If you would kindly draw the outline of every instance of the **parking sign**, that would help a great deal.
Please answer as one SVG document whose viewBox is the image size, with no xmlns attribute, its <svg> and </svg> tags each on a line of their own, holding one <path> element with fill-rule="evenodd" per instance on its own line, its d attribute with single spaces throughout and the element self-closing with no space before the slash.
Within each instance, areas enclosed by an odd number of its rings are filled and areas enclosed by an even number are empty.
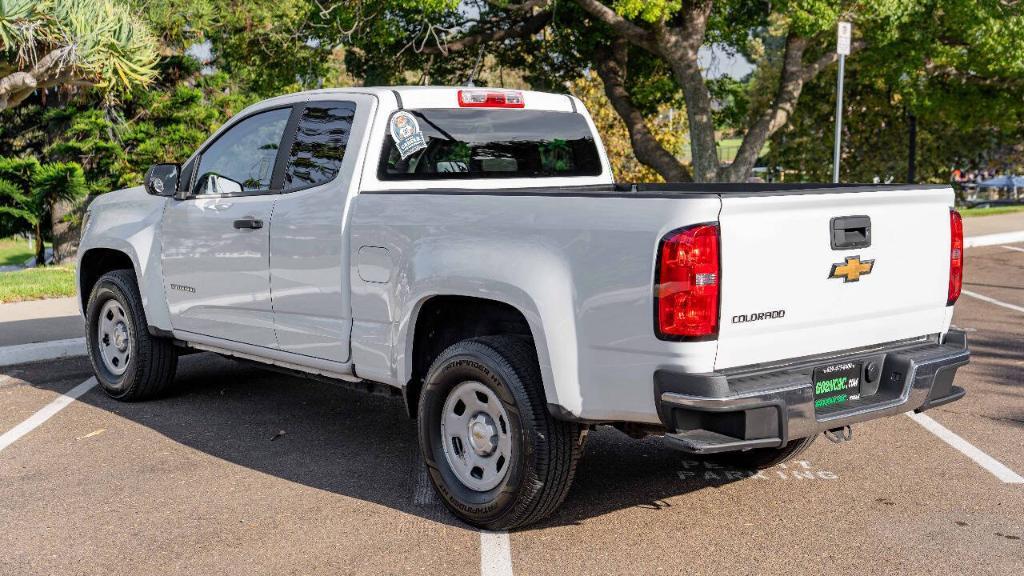
<svg viewBox="0 0 1024 576">
<path fill-rule="evenodd" d="M 851 23 L 839 21 L 838 25 L 837 34 L 837 53 L 841 55 L 849 55 L 850 53 L 852 27 Z"/>
</svg>

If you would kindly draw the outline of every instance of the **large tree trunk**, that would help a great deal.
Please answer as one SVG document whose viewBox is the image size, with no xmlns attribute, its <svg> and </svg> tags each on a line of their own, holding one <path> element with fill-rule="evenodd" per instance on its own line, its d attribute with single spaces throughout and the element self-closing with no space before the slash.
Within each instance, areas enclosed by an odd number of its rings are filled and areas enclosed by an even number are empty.
<svg viewBox="0 0 1024 576">
<path fill-rule="evenodd" d="M 676 159 L 674 155 L 662 146 L 648 127 L 642 114 L 634 105 L 625 85 L 625 72 L 627 64 L 627 46 L 625 40 L 617 39 L 613 44 L 612 51 L 601 47 L 595 53 L 595 64 L 597 72 L 603 83 L 605 94 L 615 110 L 627 127 L 633 151 L 638 161 L 653 169 L 667 181 L 692 181 L 692 177 L 688 169 Z"/>
<path fill-rule="evenodd" d="M 714 182 L 720 179 L 720 162 L 718 156 L 711 94 L 703 77 L 698 60 L 698 51 L 704 41 L 706 29 L 712 6 L 711 0 L 695 0 L 690 6 L 683 27 L 672 31 L 662 23 L 654 23 L 654 33 L 661 58 L 667 61 L 677 83 L 681 87 L 686 105 L 690 136 L 693 179 L 699 182 Z"/>
<path fill-rule="evenodd" d="M 75 212 L 75 204 L 67 201 L 58 201 L 51 204 L 50 208 L 53 243 L 53 264 L 62 264 L 73 259 L 77 252 L 79 238 L 77 227 L 71 220 L 70 216 Z"/>
<path fill-rule="evenodd" d="M 734 163 L 723 167 L 718 160 L 711 94 L 698 63 L 698 49 L 705 43 L 707 27 L 712 13 L 714 0 L 682 0 L 680 18 L 672 20 L 678 26 L 670 26 L 668 22 L 636 23 L 627 19 L 599 0 L 575 0 L 578 5 L 592 17 L 608 25 L 614 34 L 660 58 L 668 64 L 686 102 L 690 134 L 693 180 L 705 182 L 715 181 L 742 182 L 749 178 L 763 145 L 778 130 L 787 124 L 794 110 L 804 84 L 837 60 L 835 53 L 828 50 L 815 61 L 805 65 L 802 59 L 809 40 L 791 34 L 788 38 L 778 90 L 770 104 L 748 125 Z M 628 108 L 616 107 L 624 121 L 629 125 Z M 862 41 L 853 42 L 852 50 L 856 51 L 864 45 Z M 647 150 L 646 155 L 653 158 L 660 154 Z"/>
</svg>

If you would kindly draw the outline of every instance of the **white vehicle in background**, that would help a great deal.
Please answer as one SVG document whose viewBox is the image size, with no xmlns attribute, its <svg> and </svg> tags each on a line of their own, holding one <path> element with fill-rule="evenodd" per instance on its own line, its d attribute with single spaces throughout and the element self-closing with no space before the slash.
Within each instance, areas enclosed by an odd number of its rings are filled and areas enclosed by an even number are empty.
<svg viewBox="0 0 1024 576">
<path fill-rule="evenodd" d="M 172 383 L 179 352 L 206 350 L 363 388 L 399 393 L 418 424 L 422 454 L 440 498 L 457 516 L 474 525 L 500 530 L 530 524 L 555 510 L 568 492 L 589 427 L 608 423 L 632 434 L 662 434 L 681 451 L 720 455 L 752 469 L 791 459 L 823 431 L 846 439 L 852 423 L 951 402 L 965 393 L 953 384 L 955 371 L 970 359 L 964 334 L 949 327 L 962 279 L 962 228 L 948 186 L 825 185 L 615 184 L 592 120 L 578 99 L 572 96 L 487 89 L 429 88 L 354 88 L 299 93 L 264 101 L 237 114 L 182 165 L 154 165 L 142 187 L 106 194 L 91 204 L 83 230 L 77 278 L 93 367 L 107 394 L 130 402 L 158 396 Z"/>
</svg>

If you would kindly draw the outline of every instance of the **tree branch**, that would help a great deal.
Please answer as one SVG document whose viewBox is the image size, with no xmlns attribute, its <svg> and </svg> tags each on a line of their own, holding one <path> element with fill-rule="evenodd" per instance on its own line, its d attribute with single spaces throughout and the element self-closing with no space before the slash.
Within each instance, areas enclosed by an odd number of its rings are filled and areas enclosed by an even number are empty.
<svg viewBox="0 0 1024 576">
<path fill-rule="evenodd" d="M 648 127 L 643 116 L 635 106 L 625 86 L 625 72 L 627 60 L 627 46 L 624 39 L 616 39 L 612 50 L 602 47 L 595 54 L 595 68 L 603 82 L 605 93 L 613 107 L 627 127 L 634 155 L 640 162 L 656 171 L 667 181 L 692 181 L 692 176 L 688 169 L 660 144 Z"/>
<path fill-rule="evenodd" d="M 810 81 L 826 68 L 838 61 L 838 54 L 833 51 L 825 53 L 812 63 L 805 67 L 801 75 L 805 83 Z M 866 47 L 867 43 L 859 40 L 851 43 L 851 55 Z"/>
<path fill-rule="evenodd" d="M 553 14 L 549 11 L 537 13 L 522 21 L 519 25 L 508 28 L 476 33 L 456 39 L 452 41 L 423 47 L 421 52 L 427 54 L 447 53 L 466 49 L 484 43 L 497 42 L 511 38 L 518 38 L 530 36 L 539 32 L 550 22 Z"/>
<path fill-rule="evenodd" d="M 657 54 L 669 64 L 676 82 L 682 89 L 685 102 L 690 133 L 691 156 L 693 160 L 693 179 L 703 182 L 712 182 L 718 179 L 719 164 L 712 111 L 712 98 L 698 63 L 698 52 L 705 39 L 706 29 L 712 6 L 711 0 L 697 0 L 684 4 L 684 20 L 681 28 L 669 28 L 662 22 L 654 24 L 655 42 L 659 49 Z"/>
<path fill-rule="evenodd" d="M 0 79 L 0 95 L 5 95 L 25 89 L 35 89 L 37 83 L 35 78 L 30 73 L 18 71 L 6 76 Z"/>
<path fill-rule="evenodd" d="M 658 50 L 649 31 L 631 22 L 618 14 L 612 9 L 597 0 L 576 0 L 577 4 L 593 17 L 611 27 L 618 35 L 635 44 L 653 53 L 657 54 Z"/>
<path fill-rule="evenodd" d="M 808 43 L 807 39 L 790 34 L 787 40 L 779 85 L 775 96 L 771 104 L 751 125 L 744 137 L 736 157 L 730 166 L 724 170 L 724 180 L 734 182 L 744 181 L 749 176 L 766 141 L 788 122 L 794 112 L 804 85 L 839 59 L 835 52 L 828 52 L 804 67 L 803 58 Z M 866 44 L 859 40 L 851 46 L 851 52 L 862 49 Z"/>
</svg>

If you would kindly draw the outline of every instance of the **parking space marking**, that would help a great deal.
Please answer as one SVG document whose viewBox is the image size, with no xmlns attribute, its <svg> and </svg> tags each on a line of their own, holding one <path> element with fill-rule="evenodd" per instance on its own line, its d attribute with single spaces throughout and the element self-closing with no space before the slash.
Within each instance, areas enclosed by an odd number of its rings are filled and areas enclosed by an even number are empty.
<svg viewBox="0 0 1024 576">
<path fill-rule="evenodd" d="M 9 431 L 0 436 L 0 452 L 45 422 L 71 403 L 97 385 L 96 378 L 92 377 L 59 397 L 24 421 Z"/>
<path fill-rule="evenodd" d="M 512 570 L 510 540 L 508 532 L 492 532 L 482 531 L 480 545 L 481 567 L 481 576 L 512 576 Z"/>
<path fill-rule="evenodd" d="M 1024 313 L 1024 307 L 1014 305 L 1009 303 L 1003 302 L 987 296 L 966 290 L 962 290 L 962 294 L 964 294 L 983 301 L 1019 312 Z"/>
<path fill-rule="evenodd" d="M 1001 247 L 1005 249 L 1011 250 L 1013 251 L 1024 252 L 1024 248 L 1017 247 L 1013 246 L 1002 245 Z"/>
<path fill-rule="evenodd" d="M 923 427 L 991 473 L 1005 483 L 1016 484 L 1024 484 L 1024 478 L 1009 468 L 977 448 L 927 415 L 922 413 L 907 412 L 906 415 L 914 420 Z"/>
<path fill-rule="evenodd" d="M 964 238 L 964 247 L 966 248 L 999 245 L 1018 242 L 1024 242 L 1024 231 L 1018 231 L 1016 232 L 1001 233 L 978 236 L 968 237 Z"/>
</svg>

